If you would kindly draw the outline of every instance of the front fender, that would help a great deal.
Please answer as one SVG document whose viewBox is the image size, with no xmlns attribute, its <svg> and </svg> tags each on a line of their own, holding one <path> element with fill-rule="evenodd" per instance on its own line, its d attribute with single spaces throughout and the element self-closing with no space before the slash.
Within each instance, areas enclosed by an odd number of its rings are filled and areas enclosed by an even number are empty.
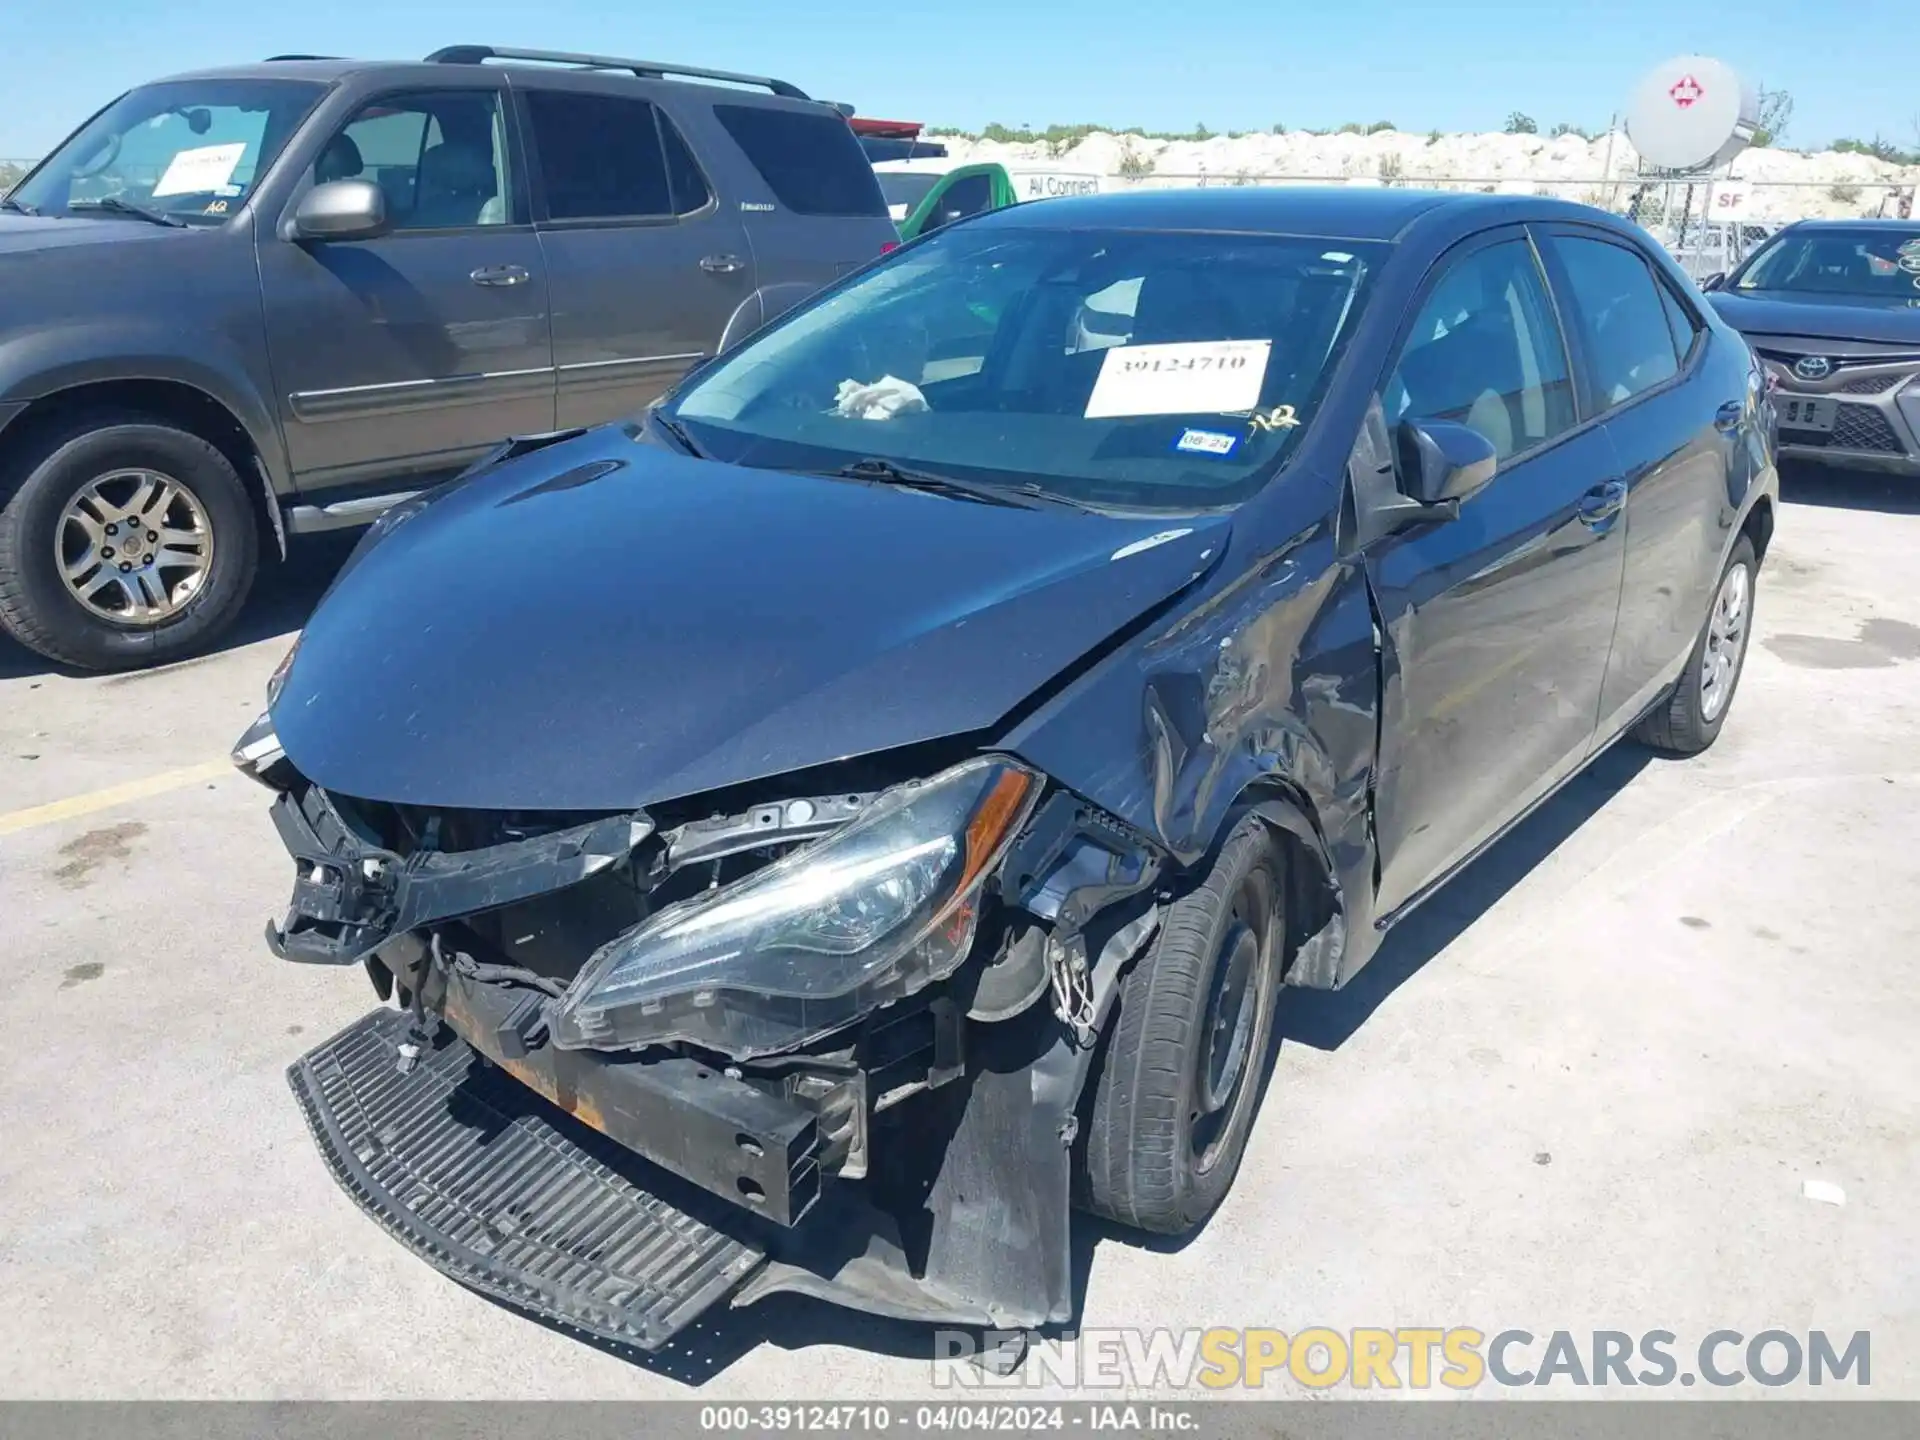
<svg viewBox="0 0 1920 1440">
<path fill-rule="evenodd" d="M 1370 934 L 1373 852 L 1369 816 L 1379 708 L 1379 674 L 1372 613 L 1362 572 L 1337 558 L 1330 517 L 1259 557 L 1223 565 L 1221 585 L 1110 655 L 1019 724 L 1005 738 L 1006 747 L 1159 842 L 1184 867 L 1198 864 L 1243 805 L 1268 806 L 1273 822 L 1299 835 L 1336 891 L 1346 933 L 1357 941 Z M 1333 985 L 1371 953 L 1348 944 L 1333 972 L 1298 977 L 1306 984 Z"/>
<path fill-rule="evenodd" d="M 253 376 L 243 352 L 215 329 L 184 329 L 178 325 L 116 318 L 54 323 L 18 332 L 0 342 L 0 406 L 42 399 L 84 385 L 118 381 L 163 381 L 191 387 L 228 411 L 248 435 L 276 494 L 291 493 L 291 476 L 274 409 Z"/>
</svg>

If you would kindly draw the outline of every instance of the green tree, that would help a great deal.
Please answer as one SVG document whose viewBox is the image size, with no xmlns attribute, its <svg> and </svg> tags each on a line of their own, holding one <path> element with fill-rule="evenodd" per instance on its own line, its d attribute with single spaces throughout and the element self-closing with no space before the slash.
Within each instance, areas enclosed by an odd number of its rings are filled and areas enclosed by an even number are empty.
<svg viewBox="0 0 1920 1440">
<path fill-rule="evenodd" d="M 1529 115 L 1516 111 L 1510 113 L 1505 125 L 1505 134 L 1538 134 L 1538 129 L 1536 122 Z"/>
<path fill-rule="evenodd" d="M 1782 89 L 1768 89 L 1763 85 L 1759 91 L 1759 109 L 1757 127 L 1752 143 L 1761 147 L 1776 145 L 1784 139 L 1793 112 L 1794 102 L 1790 93 Z"/>
</svg>

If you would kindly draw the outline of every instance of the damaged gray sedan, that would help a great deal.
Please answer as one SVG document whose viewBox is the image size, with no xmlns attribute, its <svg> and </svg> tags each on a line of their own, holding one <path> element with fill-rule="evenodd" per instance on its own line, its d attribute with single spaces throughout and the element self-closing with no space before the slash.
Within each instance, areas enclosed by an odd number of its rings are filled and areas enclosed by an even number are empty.
<svg viewBox="0 0 1920 1440">
<path fill-rule="evenodd" d="M 910 244 L 693 372 L 663 404 L 627 425 L 513 441 L 459 479 L 387 515 L 353 555 L 280 672 L 235 761 L 276 792 L 272 817 L 296 867 L 292 902 L 267 939 L 284 960 L 363 967 L 389 1002 L 293 1065 L 291 1081 L 334 1176 L 394 1237 L 464 1284 L 595 1338 L 654 1349 L 711 1307 L 789 1291 L 912 1321 L 1027 1329 L 1073 1318 L 1068 1224 L 1075 1205 L 1162 1234 L 1200 1225 L 1228 1195 L 1265 1083 L 1286 986 L 1340 987 L 1373 955 L 1388 927 L 1621 735 L 1686 755 L 1714 743 L 1738 685 L 1776 494 L 1766 388 L 1747 351 L 1638 232 L 1601 213 L 1549 201 L 1385 191 L 1218 190 L 1073 199 L 991 213 Z"/>
</svg>

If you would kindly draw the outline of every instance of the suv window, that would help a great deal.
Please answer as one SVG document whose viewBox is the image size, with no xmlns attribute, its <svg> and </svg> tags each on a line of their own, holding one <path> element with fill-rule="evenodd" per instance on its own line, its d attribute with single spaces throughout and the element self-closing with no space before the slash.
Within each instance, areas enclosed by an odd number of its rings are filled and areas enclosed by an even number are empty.
<svg viewBox="0 0 1920 1440">
<path fill-rule="evenodd" d="M 1675 339 L 1657 286 L 1643 259 L 1627 247 L 1598 240 L 1557 237 L 1553 243 L 1565 268 L 1596 400 L 1606 410 L 1671 377 L 1677 372 Z"/>
<path fill-rule="evenodd" d="M 716 116 L 765 181 L 779 203 L 796 214 L 887 217 L 888 211 L 873 170 L 843 117 L 835 113 L 801 111 L 772 107 L 716 104 Z"/>
<path fill-rule="evenodd" d="M 497 92 L 465 90 L 384 97 L 361 108 L 323 150 L 313 166 L 316 184 L 357 177 L 375 182 L 383 191 L 394 230 L 464 228 L 508 223 L 512 218 L 500 97 Z"/>
<path fill-rule="evenodd" d="M 1571 427 L 1576 419 L 1565 349 L 1532 248 L 1522 240 L 1500 242 L 1466 255 L 1444 273 L 1420 309 L 1384 391 L 1388 420 L 1437 419 L 1462 423 L 1484 435 L 1503 459 L 1532 447 Z"/>
<path fill-rule="evenodd" d="M 650 101 L 615 95 L 537 90 L 525 95 L 549 217 L 553 220 L 661 218 L 694 212 L 708 203 L 711 193 L 682 135 Z"/>
</svg>

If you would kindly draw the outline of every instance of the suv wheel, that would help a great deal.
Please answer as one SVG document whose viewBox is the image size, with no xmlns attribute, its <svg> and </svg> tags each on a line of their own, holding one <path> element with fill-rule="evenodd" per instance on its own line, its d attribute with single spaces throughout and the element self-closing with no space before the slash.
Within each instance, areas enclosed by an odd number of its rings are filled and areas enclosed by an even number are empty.
<svg viewBox="0 0 1920 1440">
<path fill-rule="evenodd" d="M 1182 1234 L 1204 1221 L 1224 1199 L 1239 1166 L 1267 1069 L 1281 964 L 1283 875 L 1281 854 L 1263 820 L 1247 815 L 1233 828 L 1202 880 L 1173 904 L 1151 949 L 1124 978 L 1092 1106 L 1081 1177 L 1087 1208 L 1122 1223 L 1164 1234 Z"/>
<path fill-rule="evenodd" d="M 251 586 L 259 557 L 255 513 L 239 476 L 221 452 L 197 436 L 155 419 L 132 415 L 92 415 L 41 436 L 0 481 L 0 624 L 24 645 L 60 663 L 91 670 L 124 669 L 176 659 L 199 648 L 232 623 Z"/>
<path fill-rule="evenodd" d="M 1752 631 L 1758 564 L 1751 542 L 1744 535 L 1735 545 L 1710 606 L 1709 613 L 1687 667 L 1673 694 L 1637 725 L 1632 736 L 1658 752 L 1680 758 L 1700 754 L 1715 742 L 1730 710 Z"/>
</svg>

